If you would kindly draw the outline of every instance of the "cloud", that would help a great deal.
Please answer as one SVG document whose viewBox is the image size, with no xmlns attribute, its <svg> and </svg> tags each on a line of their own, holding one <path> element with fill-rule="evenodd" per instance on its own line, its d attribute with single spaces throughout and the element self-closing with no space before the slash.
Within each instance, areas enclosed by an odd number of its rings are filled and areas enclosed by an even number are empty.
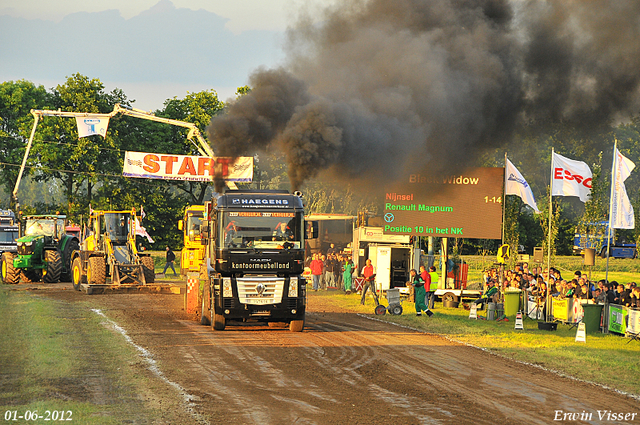
<svg viewBox="0 0 640 425">
<path fill-rule="evenodd" d="M 228 19 L 207 11 L 176 8 L 167 0 L 163 0 L 152 8 L 129 19 L 124 19 L 116 9 L 97 12 L 78 12 L 67 15 L 60 22 L 0 16 L 0 39 L 12 41 L 0 46 L 1 79 L 5 80 L 14 79 L 40 80 L 64 82 L 65 77 L 78 72 L 84 75 L 104 81 L 117 81 L 129 84 L 161 84 L 207 86 L 214 89 L 218 87 L 237 87 L 246 84 L 247 75 L 261 64 L 273 65 L 279 61 L 279 45 L 283 34 L 272 31 L 247 31 L 236 35 L 225 27 Z"/>
</svg>

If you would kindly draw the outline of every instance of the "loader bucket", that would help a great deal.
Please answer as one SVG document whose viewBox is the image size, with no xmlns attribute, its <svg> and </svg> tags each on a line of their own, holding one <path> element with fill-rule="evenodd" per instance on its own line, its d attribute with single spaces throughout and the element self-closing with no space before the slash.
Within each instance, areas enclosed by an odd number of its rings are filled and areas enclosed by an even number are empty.
<svg viewBox="0 0 640 425">
<path fill-rule="evenodd" d="M 119 285 L 124 284 L 146 285 L 146 281 L 142 265 L 140 264 L 115 264 L 114 267 L 114 272 L 112 278 L 113 284 Z"/>
</svg>

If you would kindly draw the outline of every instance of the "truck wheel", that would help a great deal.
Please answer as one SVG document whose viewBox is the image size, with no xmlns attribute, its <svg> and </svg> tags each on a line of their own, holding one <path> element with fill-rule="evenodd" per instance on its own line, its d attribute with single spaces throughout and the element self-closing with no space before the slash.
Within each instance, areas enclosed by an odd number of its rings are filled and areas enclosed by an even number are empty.
<svg viewBox="0 0 640 425">
<path fill-rule="evenodd" d="M 152 257 L 148 256 L 141 257 L 141 261 L 145 278 L 147 284 L 155 282 L 155 275 L 154 262 Z"/>
<path fill-rule="evenodd" d="M 79 250 L 79 243 L 73 238 L 66 246 L 62 255 L 63 259 L 63 263 L 66 267 L 66 271 L 61 274 L 60 280 L 64 282 L 72 281 L 72 270 L 73 266 L 72 261 L 72 255 L 74 251 Z"/>
<path fill-rule="evenodd" d="M 305 320 L 303 319 L 301 320 L 292 320 L 289 325 L 289 330 L 292 332 L 302 332 L 305 324 Z"/>
<path fill-rule="evenodd" d="M 49 250 L 45 251 L 45 259 L 47 263 L 46 272 L 43 277 L 44 283 L 55 283 L 59 282 L 62 272 L 63 267 L 62 256 L 59 250 L 55 249 L 56 250 Z"/>
<path fill-rule="evenodd" d="M 223 315 L 215 314 L 213 316 L 213 329 L 216 330 L 221 331 L 225 329 L 226 325 L 226 321 Z"/>
<path fill-rule="evenodd" d="M 454 302 L 458 302 L 458 297 L 454 294 L 450 292 L 446 292 L 448 293 L 443 294 L 442 299 L 443 302 L 449 301 Z"/>
<path fill-rule="evenodd" d="M 90 257 L 89 260 L 87 270 L 87 283 L 90 285 L 101 285 L 105 284 L 106 280 L 106 266 L 104 258 L 100 257 Z"/>
<path fill-rule="evenodd" d="M 78 291 L 82 290 L 81 289 L 81 285 L 84 277 L 82 273 L 82 269 L 80 257 L 76 257 L 72 263 L 72 272 L 71 270 L 72 278 L 73 288 Z"/>
<path fill-rule="evenodd" d="M 20 275 L 19 270 L 14 267 L 13 263 L 14 257 L 14 253 L 4 253 L 2 256 L 2 268 L 1 270 L 3 283 L 8 284 L 15 284 L 19 283 L 20 279 Z"/>
<path fill-rule="evenodd" d="M 210 294 L 208 286 L 205 286 L 202 298 L 201 317 L 200 321 L 201 325 L 211 325 L 209 305 Z"/>
</svg>

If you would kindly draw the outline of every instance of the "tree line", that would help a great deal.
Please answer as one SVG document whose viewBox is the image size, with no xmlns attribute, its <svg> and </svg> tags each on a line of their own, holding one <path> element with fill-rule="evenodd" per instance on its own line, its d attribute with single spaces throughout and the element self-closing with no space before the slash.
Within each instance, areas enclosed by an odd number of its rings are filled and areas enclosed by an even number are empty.
<svg viewBox="0 0 640 425">
<path fill-rule="evenodd" d="M 124 210 L 144 206 L 146 216 L 143 224 L 159 246 L 169 245 L 180 250 L 182 243 L 176 224 L 187 205 L 201 204 L 213 194 L 213 186 L 209 183 L 127 178 L 121 176 L 124 154 L 126 150 L 198 156 L 197 148 L 186 138 L 187 129 L 132 117 L 116 115 L 110 121 L 106 137 L 96 135 L 79 139 L 74 119 L 45 116 L 38 126 L 23 182 L 18 193 L 24 214 L 57 212 L 67 215 L 71 221 L 79 224 L 88 217 L 89 208 Z M 613 139 L 617 138 L 620 151 L 640 166 L 640 117 L 634 117 L 628 123 L 577 129 L 562 123 L 532 122 L 499 148 L 492 148 L 476 159 L 477 166 L 503 166 L 505 151 L 532 186 L 542 214 L 537 216 L 514 195 L 506 198 L 505 240 L 515 248 L 522 244 L 530 254 L 535 246 L 546 246 L 551 147 L 557 152 L 589 164 L 594 174 L 592 199 L 584 205 L 571 198 L 554 198 L 552 249 L 559 254 L 570 254 L 575 227 L 607 219 Z M 10 208 L 10 199 L 34 120 L 30 109 L 49 109 L 75 112 L 110 113 L 116 103 L 126 106 L 136 106 L 121 89 L 107 91 L 99 79 L 73 74 L 63 83 L 49 90 L 25 80 L 0 83 L 0 184 L 0 208 Z M 365 210 L 372 216 L 381 210 L 382 200 L 374 192 L 337 179 L 328 178 L 308 181 L 304 189 L 307 211 L 311 213 L 342 213 L 354 215 Z M 162 108 L 152 112 L 157 116 L 195 123 L 204 136 L 211 118 L 225 113 L 225 105 L 213 89 L 165 100 Z M 290 189 L 286 168 L 278 152 L 254 152 L 254 182 L 240 187 L 279 189 Z M 499 241 L 457 240 L 453 246 L 464 253 L 494 252 Z M 635 177 L 637 169 L 625 183 L 637 216 L 640 209 L 640 178 Z M 638 230 L 618 232 L 629 241 L 637 240 Z M 238 87 L 237 96 L 245 95 L 251 88 Z"/>
</svg>

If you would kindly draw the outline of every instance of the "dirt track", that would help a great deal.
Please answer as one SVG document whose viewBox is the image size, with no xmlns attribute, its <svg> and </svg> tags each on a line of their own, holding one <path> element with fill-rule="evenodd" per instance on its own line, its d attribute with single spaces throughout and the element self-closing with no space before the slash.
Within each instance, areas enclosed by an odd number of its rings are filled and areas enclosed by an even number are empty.
<svg viewBox="0 0 640 425">
<path fill-rule="evenodd" d="M 123 328 L 136 344 L 147 349 L 158 363 L 163 375 L 190 395 L 192 403 L 180 402 L 193 423 L 229 423 L 284 424 L 288 423 L 327 424 L 546 424 L 554 422 L 555 411 L 592 413 L 592 421 L 569 421 L 573 423 L 616 423 L 599 420 L 597 410 L 638 413 L 632 423 L 640 423 L 640 405 L 637 401 L 594 386 L 573 381 L 539 369 L 523 365 L 438 337 L 371 320 L 326 305 L 327 298 L 310 296 L 306 326 L 304 333 L 292 333 L 287 330 L 256 325 L 230 326 L 222 333 L 200 325 L 183 311 L 182 295 L 86 295 L 69 289 L 70 284 L 58 284 L 36 293 L 72 303 L 82 303 L 96 309 Z M 158 383 L 166 388 L 158 393 L 160 405 L 174 405 L 181 396 L 174 386 Z"/>
</svg>

